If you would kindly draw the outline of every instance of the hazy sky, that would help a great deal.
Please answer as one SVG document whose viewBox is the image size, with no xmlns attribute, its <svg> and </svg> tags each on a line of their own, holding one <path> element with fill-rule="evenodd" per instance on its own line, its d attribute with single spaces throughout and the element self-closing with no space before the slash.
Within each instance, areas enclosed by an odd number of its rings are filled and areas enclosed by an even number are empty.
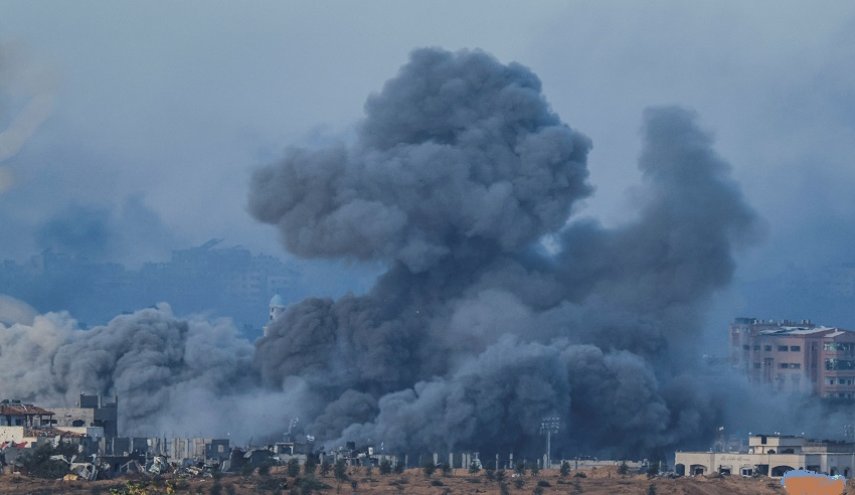
<svg viewBox="0 0 855 495">
<path fill-rule="evenodd" d="M 126 261 L 165 254 L 169 248 L 218 237 L 262 251 L 281 253 L 272 227 L 256 224 L 246 213 L 247 184 L 251 168 L 276 159 L 285 147 L 349 136 L 368 94 L 379 90 L 416 47 L 481 48 L 505 62 L 516 61 L 528 66 L 542 79 L 546 96 L 564 121 L 593 139 L 589 167 L 597 192 L 580 212 L 614 224 L 630 218 L 632 188 L 640 179 L 636 168 L 641 112 L 645 106 L 675 103 L 697 110 L 766 225 L 765 240 L 742 257 L 739 277 L 746 279 L 795 267 L 855 260 L 849 251 L 855 240 L 855 165 L 855 5 L 850 2 L 500 2 L 496 1 L 238 2 L 40 2 L 0 0 L 0 129 L 21 124 L 22 113 L 40 122 L 38 108 L 28 107 L 34 97 L 46 105 L 45 120 L 14 155 L 0 163 L 0 258 L 24 258 L 37 250 L 46 224 L 72 210 L 107 215 L 120 241 L 114 257 Z M 727 308 L 752 309 L 742 296 L 729 296 Z"/>
</svg>

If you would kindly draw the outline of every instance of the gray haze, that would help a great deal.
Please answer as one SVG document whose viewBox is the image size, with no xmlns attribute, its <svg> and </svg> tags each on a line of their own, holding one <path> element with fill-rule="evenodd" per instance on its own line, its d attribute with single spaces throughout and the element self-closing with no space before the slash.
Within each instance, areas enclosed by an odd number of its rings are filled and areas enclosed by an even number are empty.
<svg viewBox="0 0 855 495">
<path fill-rule="evenodd" d="M 639 152 L 638 116 L 647 105 L 680 103 L 698 111 L 717 136 L 718 144 L 766 225 L 766 242 L 737 256 L 743 261 L 733 290 L 723 293 L 709 324 L 720 346 L 725 323 L 737 313 L 769 318 L 811 318 L 831 324 L 855 326 L 855 316 L 836 287 L 852 287 L 853 277 L 834 277 L 851 258 L 853 199 L 853 111 L 851 98 L 855 8 L 846 2 L 716 2 L 711 4 L 547 1 L 538 3 L 436 2 L 426 5 L 398 2 L 255 2 L 244 5 L 198 1 L 181 3 L 84 1 L 52 7 L 27 1 L 6 1 L 0 21 L 0 43 L 13 49 L 18 85 L 0 87 L 0 130 L 20 117 L 35 96 L 52 95 L 51 112 L 13 157 L 4 158 L 0 182 L 15 184 L 0 195 L 0 225 L 16 234 L 0 240 L 0 258 L 24 259 L 38 251 L 37 231 L 71 205 L 116 211 L 135 194 L 173 235 L 132 244 L 117 260 L 137 264 L 213 238 L 271 253 L 276 252 L 273 232 L 246 220 L 244 192 L 252 165 L 275 159 L 286 144 L 351 139 L 365 96 L 379 87 L 415 46 L 481 47 L 504 61 L 522 60 L 540 76 L 555 111 L 568 118 L 597 144 L 589 157 L 591 181 L 598 193 L 577 206 L 610 226 L 624 222 L 632 198 L 625 192 L 640 180 L 634 162 Z M 781 281 L 798 270 L 816 287 L 766 299 L 757 297 L 783 285 L 797 286 L 804 277 Z M 809 249 L 799 240 L 822 238 Z M 818 268 L 833 275 L 815 277 Z"/>
</svg>

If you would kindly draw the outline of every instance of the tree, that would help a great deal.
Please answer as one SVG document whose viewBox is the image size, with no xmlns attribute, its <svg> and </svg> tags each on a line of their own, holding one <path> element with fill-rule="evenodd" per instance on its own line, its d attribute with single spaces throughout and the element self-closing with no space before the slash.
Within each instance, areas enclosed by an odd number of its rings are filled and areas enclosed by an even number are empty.
<svg viewBox="0 0 855 495">
<path fill-rule="evenodd" d="M 625 461 L 622 461 L 620 465 L 619 465 L 617 469 L 617 473 L 623 476 L 627 474 L 629 470 L 629 468 Z"/>
<path fill-rule="evenodd" d="M 441 466 L 442 474 L 447 477 L 452 475 L 453 471 L 450 465 L 444 462 Z"/>
<path fill-rule="evenodd" d="M 320 472 L 323 477 L 327 477 L 332 467 L 328 461 L 324 458 L 321 464 Z"/>
<path fill-rule="evenodd" d="M 569 475 L 571 469 L 570 465 L 567 461 L 563 461 L 560 467 L 560 475 L 561 477 L 565 477 Z"/>
<path fill-rule="evenodd" d="M 365 467 L 365 472 L 366 476 L 371 477 L 373 473 L 373 465 L 370 459 L 369 458 L 368 463 Z"/>
<path fill-rule="evenodd" d="M 477 474 L 480 470 L 479 464 L 474 461 L 472 462 L 471 462 L 468 469 L 469 473 L 473 474 Z"/>
<path fill-rule="evenodd" d="M 504 469 L 501 469 L 496 472 L 495 476 L 496 480 L 500 482 L 501 483 L 506 477 L 506 473 Z"/>
<path fill-rule="evenodd" d="M 308 476 L 308 475 L 312 475 L 316 472 L 317 466 L 317 460 L 314 454 L 309 454 L 303 467 L 304 474 Z"/>
<path fill-rule="evenodd" d="M 657 461 L 650 461 L 647 468 L 646 473 L 648 477 L 649 478 L 654 477 L 659 474 L 659 462 Z"/>
<path fill-rule="evenodd" d="M 525 462 L 521 460 L 516 463 L 516 464 L 514 468 L 517 474 L 522 475 L 520 476 L 525 475 L 526 471 L 526 467 Z"/>
<path fill-rule="evenodd" d="M 485 471 L 486 478 L 490 481 L 495 481 L 496 479 L 496 474 L 494 470 L 489 468 L 488 467 Z"/>
<path fill-rule="evenodd" d="M 502 482 L 501 484 L 500 482 L 500 495 L 510 495 L 510 491 L 508 486 L 507 483 Z"/>
<path fill-rule="evenodd" d="M 394 472 L 397 474 L 401 474 L 405 471 L 405 467 L 404 463 L 400 460 L 398 460 L 395 464 L 394 468 Z"/>
<path fill-rule="evenodd" d="M 348 479 L 347 470 L 347 465 L 344 459 L 338 459 L 335 464 L 334 469 L 334 476 L 337 482 L 337 493 L 340 492 L 340 488 L 342 483 Z"/>
<path fill-rule="evenodd" d="M 392 466 L 391 462 L 387 459 L 384 459 L 380 462 L 379 467 L 379 471 L 381 475 L 386 475 L 390 474 L 392 470 Z"/>
<path fill-rule="evenodd" d="M 288 460 L 287 467 L 287 472 L 288 476 L 293 477 L 297 477 L 300 472 L 300 467 L 299 462 L 296 458 L 292 458 Z"/>
<path fill-rule="evenodd" d="M 428 459 L 423 465 L 422 467 L 424 475 L 428 478 L 432 476 L 432 475 L 436 470 L 436 466 L 433 462 L 432 459 Z"/>
<path fill-rule="evenodd" d="M 531 466 L 531 474 L 535 476 L 537 476 L 540 470 L 539 466 L 536 464 L 535 464 Z"/>
<path fill-rule="evenodd" d="M 656 495 L 656 491 L 653 483 L 652 483 L 648 486 L 647 495 Z"/>
</svg>

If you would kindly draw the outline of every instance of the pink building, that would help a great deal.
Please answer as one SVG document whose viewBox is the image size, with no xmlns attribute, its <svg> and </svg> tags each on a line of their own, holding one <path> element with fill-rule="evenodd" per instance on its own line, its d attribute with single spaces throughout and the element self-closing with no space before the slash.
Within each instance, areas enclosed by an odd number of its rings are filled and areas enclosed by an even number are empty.
<svg viewBox="0 0 855 495">
<path fill-rule="evenodd" d="M 855 399 L 855 332 L 847 330 L 816 325 L 808 320 L 798 322 L 786 321 L 760 320 L 751 318 L 737 318 L 730 326 L 730 359 L 733 366 L 743 372 L 751 382 L 765 384 L 780 392 L 797 392 L 815 394 L 823 398 L 846 399 Z"/>
</svg>

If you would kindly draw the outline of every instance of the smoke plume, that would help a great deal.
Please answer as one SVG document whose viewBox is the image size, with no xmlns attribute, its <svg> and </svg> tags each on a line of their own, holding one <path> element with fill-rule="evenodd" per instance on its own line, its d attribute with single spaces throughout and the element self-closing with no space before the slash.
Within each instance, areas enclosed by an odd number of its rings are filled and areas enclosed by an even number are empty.
<svg viewBox="0 0 855 495">
<path fill-rule="evenodd" d="M 705 438 L 724 414 L 714 387 L 702 394 L 683 378 L 700 334 L 700 319 L 712 293 L 728 284 L 734 271 L 733 248 L 753 236 L 754 216 L 693 113 L 677 107 L 649 108 L 643 117 L 644 146 L 638 163 L 643 179 L 632 221 L 612 230 L 572 216 L 573 206 L 590 193 L 586 160 L 591 141 L 562 122 L 545 101 L 537 76 L 518 64 L 504 65 L 485 53 L 422 49 L 376 94 L 369 97 L 355 142 L 318 149 L 290 149 L 281 162 L 261 169 L 254 175 L 248 204 L 256 219 L 278 226 L 286 249 L 299 256 L 384 261 L 389 268 L 368 294 L 332 300 L 310 299 L 289 307 L 256 345 L 255 365 L 269 387 L 298 376 L 329 406 L 313 415 L 311 427 L 333 443 L 345 440 L 384 442 L 387 448 L 417 451 L 435 449 L 530 450 L 540 442 L 536 433 L 543 415 L 560 415 L 564 445 L 626 453 Z M 558 239 L 558 253 L 547 254 L 539 242 L 548 234 Z M 352 422 L 342 429 L 342 416 Z"/>
<path fill-rule="evenodd" d="M 167 305 L 160 305 L 115 318 L 109 324 L 86 330 L 78 329 L 74 320 L 64 314 L 37 315 L 31 324 L 17 323 L 7 327 L 0 324 L 0 370 L 5 378 L 0 389 L 0 396 L 23 399 L 47 406 L 74 405 L 81 391 L 119 397 L 119 430 L 128 435 L 199 434 L 230 434 L 238 440 L 265 433 L 272 434 L 294 414 L 294 399 L 286 394 L 259 390 L 251 367 L 252 345 L 239 336 L 233 324 L 227 320 L 177 319 Z M 288 384 L 292 392 L 300 390 L 299 384 L 294 380 Z"/>
<path fill-rule="evenodd" d="M 254 345 L 239 338 L 231 322 L 176 318 L 165 304 L 118 317 L 107 325 L 83 331 L 66 315 L 50 314 L 0 329 L 0 396 L 70 404 L 82 390 L 120 396 L 121 428 L 127 433 L 201 432 L 243 438 L 278 433 L 298 414 L 306 431 L 332 447 L 346 440 L 385 445 L 386 450 L 416 452 L 459 449 L 540 453 L 538 429 L 543 416 L 560 415 L 562 428 L 555 441 L 557 451 L 639 455 L 708 441 L 716 427 L 732 419 L 728 397 L 751 398 L 741 383 L 698 365 L 700 324 L 711 295 L 729 283 L 735 268 L 732 250 L 753 238 L 755 217 L 693 112 L 675 107 L 652 108 L 643 113 L 640 186 L 628 222 L 612 229 L 574 214 L 574 208 L 593 191 L 587 181 L 590 140 L 561 121 L 545 100 L 538 77 L 520 64 L 503 64 L 483 52 L 421 49 L 379 93 L 369 96 L 355 141 L 311 149 L 291 148 L 280 162 L 258 170 L 252 180 L 248 208 L 257 219 L 278 227 L 285 247 L 296 256 L 374 261 L 388 267 L 368 293 L 332 299 L 311 298 L 290 306 Z M 48 238 L 73 244 L 76 222 L 58 222 Z M 546 236 L 555 240 L 556 250 L 543 249 Z"/>
</svg>

